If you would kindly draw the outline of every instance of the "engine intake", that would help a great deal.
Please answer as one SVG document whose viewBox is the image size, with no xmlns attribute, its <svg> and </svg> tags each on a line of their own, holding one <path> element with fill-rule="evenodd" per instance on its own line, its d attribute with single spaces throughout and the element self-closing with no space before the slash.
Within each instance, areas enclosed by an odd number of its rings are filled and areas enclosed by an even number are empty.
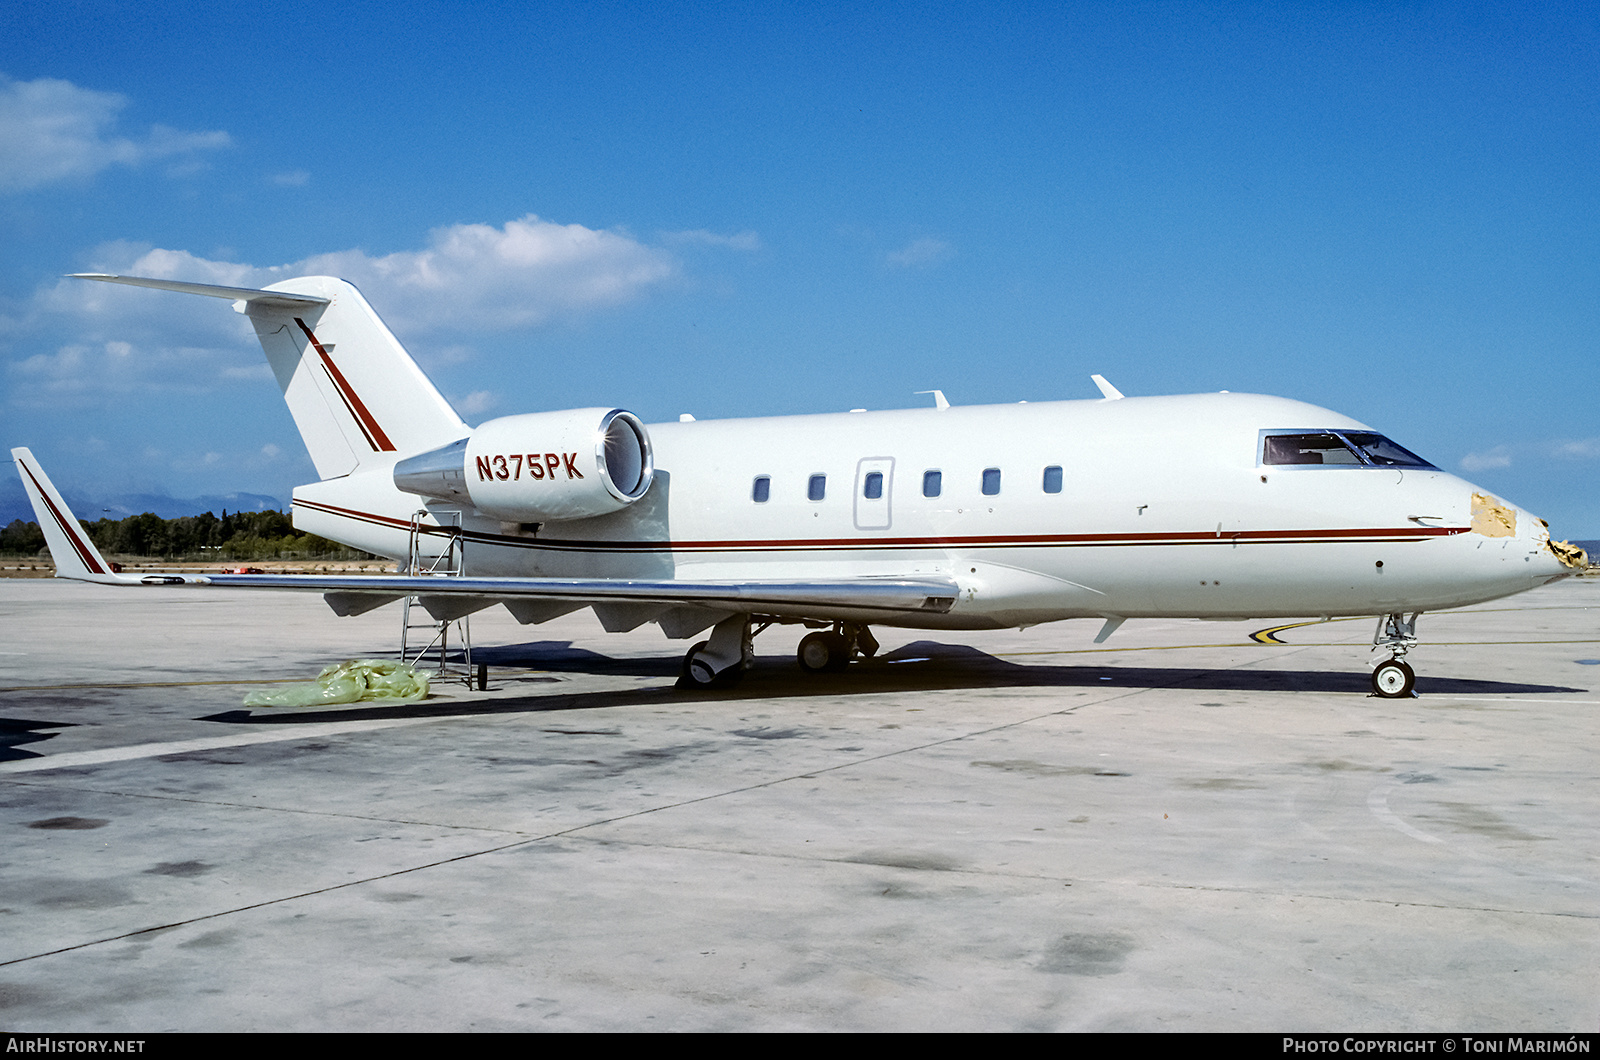
<svg viewBox="0 0 1600 1060">
<path fill-rule="evenodd" d="M 482 512 L 506 520 L 522 522 L 582 519 L 615 512 L 644 496 L 653 480 L 653 454 L 647 431 L 637 416 L 622 410 L 597 408 L 502 417 L 480 425 L 470 437 L 398 462 L 392 475 L 397 488 L 421 496 L 469 502 Z"/>
</svg>

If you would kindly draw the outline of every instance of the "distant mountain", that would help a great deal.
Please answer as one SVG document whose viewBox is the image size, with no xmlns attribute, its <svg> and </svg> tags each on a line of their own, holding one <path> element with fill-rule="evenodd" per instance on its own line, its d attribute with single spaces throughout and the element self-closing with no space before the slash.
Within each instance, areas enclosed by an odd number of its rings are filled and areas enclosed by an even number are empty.
<svg viewBox="0 0 1600 1060">
<path fill-rule="evenodd" d="M 64 498 L 79 518 L 89 522 L 102 518 L 120 519 L 146 512 L 168 519 L 211 512 L 220 516 L 223 511 L 245 511 L 284 510 L 279 498 L 259 494 L 243 493 L 182 499 L 159 494 L 125 494 L 108 497 L 90 498 L 78 493 L 66 492 Z M 35 517 L 19 479 L 14 472 L 7 476 L 0 468 L 0 527 L 14 520 L 35 521 Z"/>
</svg>

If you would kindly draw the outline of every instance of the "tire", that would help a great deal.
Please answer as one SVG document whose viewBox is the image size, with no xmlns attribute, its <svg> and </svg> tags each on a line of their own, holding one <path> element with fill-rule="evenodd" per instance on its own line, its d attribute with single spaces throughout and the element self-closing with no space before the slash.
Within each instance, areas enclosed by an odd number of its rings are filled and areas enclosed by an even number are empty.
<svg viewBox="0 0 1600 1060">
<path fill-rule="evenodd" d="M 797 653 L 797 660 L 803 670 L 813 673 L 842 671 L 849 663 L 849 647 L 843 637 L 830 631 L 819 631 L 807 635 L 800 643 Z"/>
<path fill-rule="evenodd" d="M 701 660 L 700 654 L 708 645 L 709 641 L 702 641 L 697 643 L 687 651 L 684 657 L 677 686 L 681 688 L 710 688 L 715 684 L 716 676 L 709 666 Z"/>
<path fill-rule="evenodd" d="M 680 689 L 701 690 L 730 688 L 738 684 L 743 676 L 743 667 L 736 665 L 728 668 L 720 673 L 714 672 L 709 663 L 702 658 L 701 653 L 708 647 L 709 641 L 703 641 L 696 644 L 685 654 L 676 687 Z"/>
<path fill-rule="evenodd" d="M 1397 659 L 1390 659 L 1378 666 L 1373 673 L 1371 683 L 1374 695 L 1383 698 L 1402 698 L 1412 695 L 1415 682 L 1415 673 L 1409 665 Z"/>
</svg>

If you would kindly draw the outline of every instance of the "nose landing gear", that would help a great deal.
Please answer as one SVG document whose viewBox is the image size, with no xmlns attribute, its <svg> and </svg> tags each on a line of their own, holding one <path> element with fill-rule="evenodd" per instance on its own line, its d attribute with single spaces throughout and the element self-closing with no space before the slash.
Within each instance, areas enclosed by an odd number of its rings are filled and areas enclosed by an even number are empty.
<svg viewBox="0 0 1600 1060">
<path fill-rule="evenodd" d="M 1388 698 L 1402 698 L 1413 693 L 1415 678 L 1414 672 L 1408 664 L 1396 658 L 1392 658 L 1380 664 L 1374 671 L 1371 681 L 1374 694 L 1379 697 Z"/>
<path fill-rule="evenodd" d="M 1416 644 L 1415 625 L 1420 612 L 1408 615 L 1396 613 L 1380 617 L 1373 641 L 1374 650 L 1389 649 L 1393 656 L 1377 666 L 1372 674 L 1371 685 L 1374 695 L 1381 698 L 1402 698 L 1414 695 L 1415 672 L 1404 660 L 1404 656 Z"/>
<path fill-rule="evenodd" d="M 683 689 L 727 688 L 736 684 L 753 664 L 754 656 L 752 643 L 754 636 L 775 622 L 793 622 L 798 620 L 736 614 L 716 624 L 709 640 L 696 643 L 684 656 L 677 687 Z M 831 628 L 810 633 L 801 640 L 796 656 L 803 671 L 814 673 L 843 671 L 855 654 L 871 658 L 879 649 L 880 645 L 865 624 L 838 622 Z"/>
</svg>

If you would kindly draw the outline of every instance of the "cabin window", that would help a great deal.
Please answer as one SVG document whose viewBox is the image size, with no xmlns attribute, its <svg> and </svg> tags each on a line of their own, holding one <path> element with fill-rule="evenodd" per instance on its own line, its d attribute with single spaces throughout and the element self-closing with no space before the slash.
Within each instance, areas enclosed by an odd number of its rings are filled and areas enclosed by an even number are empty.
<svg viewBox="0 0 1600 1060">
<path fill-rule="evenodd" d="M 925 497 L 933 498 L 940 497 L 942 490 L 942 472 L 938 470 L 928 470 L 924 472 L 922 492 Z"/>
<path fill-rule="evenodd" d="M 1059 494 L 1062 490 L 1063 479 L 1062 466 L 1049 466 L 1044 469 L 1042 487 L 1044 492 L 1048 494 Z"/>
<path fill-rule="evenodd" d="M 816 474 L 809 477 L 807 497 L 810 501 L 820 501 L 824 499 L 826 487 L 826 474 Z"/>
<path fill-rule="evenodd" d="M 875 500 L 881 498 L 883 493 L 883 473 L 874 471 L 867 474 L 864 479 L 863 488 L 863 495 L 865 499 Z"/>
<path fill-rule="evenodd" d="M 770 492 L 770 476 L 758 476 L 754 479 L 751 497 L 755 503 L 765 503 L 769 500 Z"/>
<path fill-rule="evenodd" d="M 993 496 L 1000 493 L 1001 477 L 1000 468 L 988 468 L 982 472 L 982 493 L 987 496 Z"/>
</svg>

